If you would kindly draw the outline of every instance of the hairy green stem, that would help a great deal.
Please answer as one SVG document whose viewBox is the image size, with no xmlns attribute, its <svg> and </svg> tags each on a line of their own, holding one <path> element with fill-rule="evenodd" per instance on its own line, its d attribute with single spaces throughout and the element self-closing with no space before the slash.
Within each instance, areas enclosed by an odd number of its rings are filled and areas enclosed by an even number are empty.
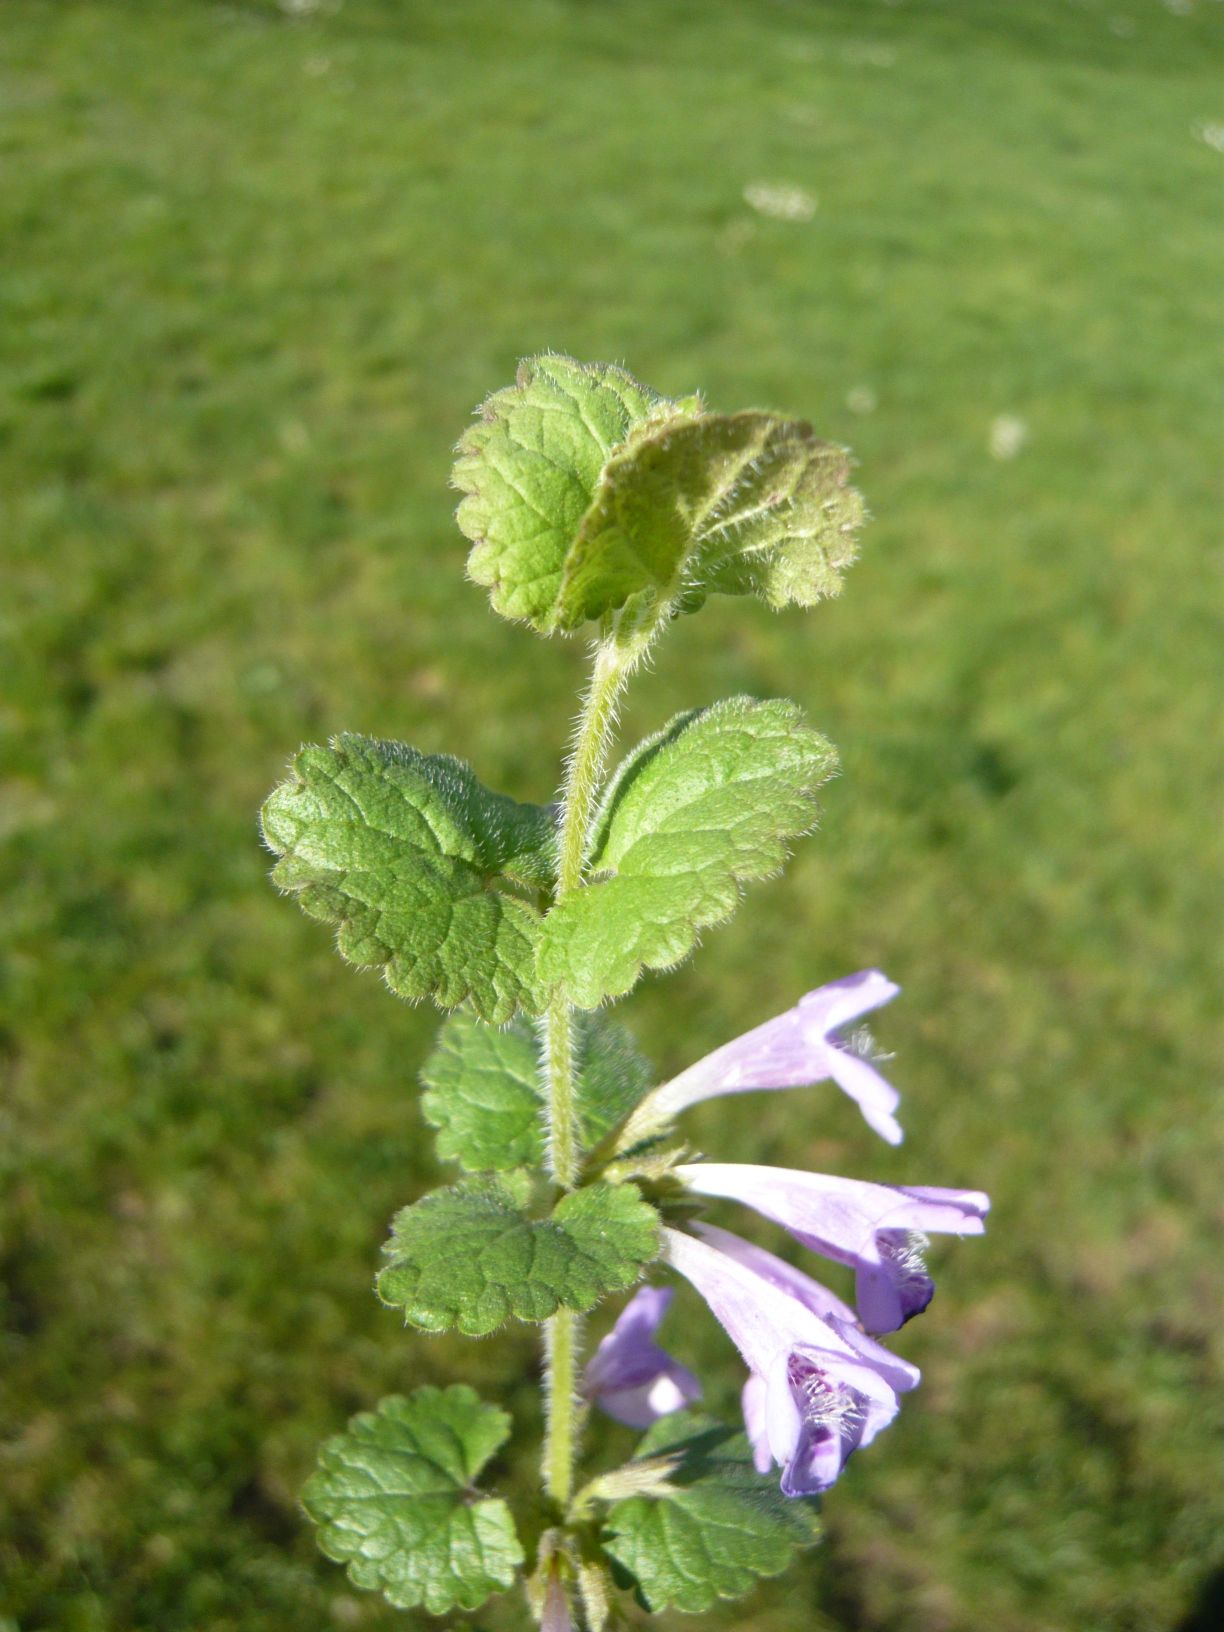
<svg viewBox="0 0 1224 1632">
<path fill-rule="evenodd" d="M 558 901 L 581 884 L 592 813 L 621 692 L 640 655 L 638 642 L 626 649 L 610 639 L 595 646 L 591 679 L 576 726 L 562 790 L 562 810 L 560 823 L 557 895 Z"/>
<path fill-rule="evenodd" d="M 595 648 L 592 677 L 577 724 L 562 791 L 556 902 L 581 885 L 590 834 L 590 825 L 620 693 L 637 658 L 637 652 L 626 653 L 608 640 Z M 577 1178 L 579 1152 L 574 1097 L 575 1084 L 572 1009 L 562 994 L 549 1002 L 544 1025 L 544 1061 L 548 1093 L 549 1166 L 557 1183 L 571 1189 Z"/>
<path fill-rule="evenodd" d="M 577 1391 L 577 1370 L 579 1357 L 580 1317 L 570 1310 L 560 1309 L 546 1324 L 546 1375 L 547 1423 L 543 1467 L 545 1490 L 564 1512 L 572 1493 L 575 1462 L 582 1410 Z"/>
<path fill-rule="evenodd" d="M 579 1152 L 576 1111 L 574 1101 L 575 1063 L 572 1012 L 567 1004 L 554 1000 L 545 1012 L 542 1028 L 543 1061 L 548 1091 L 548 1160 L 551 1173 L 556 1182 L 568 1189 L 573 1187 L 577 1176 Z"/>
<path fill-rule="evenodd" d="M 595 649 L 591 681 L 583 701 L 562 790 L 556 902 L 581 885 L 590 841 L 591 821 L 621 691 L 650 642 L 645 629 L 628 641 L 604 640 Z M 561 1310 L 547 1323 L 545 1382 L 547 1421 L 543 1471 L 546 1492 L 563 1511 L 570 1500 L 581 1415 L 577 1386 L 579 1355 L 579 1323 L 573 1312 Z M 552 1177 L 567 1190 L 577 1183 L 580 1153 L 577 1122 L 573 1009 L 562 994 L 551 1000 L 542 1025 L 543 1061 L 547 1092 L 548 1157 Z"/>
</svg>

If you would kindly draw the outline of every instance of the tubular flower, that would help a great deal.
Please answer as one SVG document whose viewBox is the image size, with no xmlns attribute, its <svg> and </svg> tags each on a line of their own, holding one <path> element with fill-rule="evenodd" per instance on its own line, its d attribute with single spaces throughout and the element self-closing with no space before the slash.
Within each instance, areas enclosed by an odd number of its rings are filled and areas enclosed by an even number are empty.
<svg viewBox="0 0 1224 1632">
<path fill-rule="evenodd" d="M 865 1327 L 874 1332 L 892 1332 L 928 1306 L 935 1288 L 921 1257 L 927 1233 L 982 1234 L 990 1199 L 981 1192 L 931 1187 L 891 1187 L 835 1176 L 762 1166 L 712 1163 L 677 1166 L 675 1175 L 697 1193 L 741 1201 L 780 1225 L 807 1247 L 856 1270 L 856 1310 Z"/>
<path fill-rule="evenodd" d="M 594 1351 L 585 1373 L 584 1394 L 614 1419 L 634 1428 L 646 1428 L 660 1417 L 699 1400 L 703 1389 L 694 1375 L 654 1342 L 654 1336 L 674 1295 L 670 1288 L 642 1287 L 627 1304 L 612 1329 Z"/>
<path fill-rule="evenodd" d="M 922 1375 L 917 1367 L 895 1355 L 863 1330 L 854 1311 L 831 1291 L 811 1277 L 769 1252 L 728 1231 L 699 1221 L 691 1226 L 705 1241 L 799 1301 L 834 1328 L 845 1342 L 892 1383 L 899 1394 L 917 1386 Z"/>
<path fill-rule="evenodd" d="M 916 1384 L 919 1374 L 858 1333 L 852 1342 L 841 1314 L 824 1317 L 815 1308 L 828 1300 L 831 1311 L 845 1306 L 805 1277 L 789 1285 L 774 1269 L 780 1262 L 738 1241 L 732 1254 L 711 1243 L 709 1230 L 704 1241 L 668 1228 L 664 1230 L 664 1258 L 695 1286 L 739 1350 L 751 1373 L 744 1392 L 745 1418 L 758 1469 L 765 1471 L 772 1461 L 782 1467 L 781 1489 L 788 1496 L 808 1496 L 830 1488 L 854 1450 L 868 1443 L 891 1422 L 899 1407 L 898 1392 Z M 713 1240 L 726 1241 L 725 1232 L 713 1232 Z"/>
<path fill-rule="evenodd" d="M 839 1035 L 848 1025 L 891 1000 L 901 989 L 877 970 L 865 970 L 808 992 L 793 1008 L 715 1050 L 649 1095 L 626 1128 L 626 1139 L 647 1134 L 693 1104 L 714 1097 L 753 1090 L 799 1087 L 831 1079 L 858 1105 L 868 1125 L 890 1144 L 899 1145 L 904 1135 L 894 1115 L 901 1095 L 874 1069 L 864 1037 Z"/>
</svg>

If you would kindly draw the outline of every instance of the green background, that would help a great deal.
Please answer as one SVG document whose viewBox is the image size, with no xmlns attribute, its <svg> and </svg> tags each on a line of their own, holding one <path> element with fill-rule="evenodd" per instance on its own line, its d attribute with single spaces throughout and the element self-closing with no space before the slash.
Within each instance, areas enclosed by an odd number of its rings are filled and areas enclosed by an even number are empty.
<svg viewBox="0 0 1224 1632">
<path fill-rule="evenodd" d="M 876 1027 L 905 1095 L 906 1146 L 889 1152 L 830 1089 L 702 1107 L 692 1135 L 711 1155 L 990 1190 L 996 1206 L 985 1240 L 936 1245 L 937 1302 L 898 1339 L 925 1384 L 826 1501 L 828 1544 L 808 1564 L 704 1624 L 776 1632 L 821 1625 L 895 1632 L 1145 1632 L 1179 1626 L 1221 1558 L 1221 1121 L 1216 1093 L 1219 857 L 1211 839 L 1221 754 L 1210 701 L 1220 619 L 1207 564 L 1218 512 L 1215 398 L 1224 13 L 1215 0 L 937 0 L 472 1 L 351 0 L 295 18 L 273 4 L 5 0 L 0 27 L 0 503 L 3 507 L 2 823 L 4 831 L 0 1626 L 25 1632 L 267 1632 L 427 1625 L 360 1596 L 317 1553 L 296 1501 L 318 1440 L 389 1390 L 461 1378 L 512 1407 L 518 1424 L 502 1483 L 526 1490 L 539 1431 L 532 1331 L 474 1344 L 405 1334 L 369 1290 L 390 1213 L 439 1179 L 413 1081 L 436 1023 L 338 962 L 323 931 L 269 889 L 254 812 L 296 746 L 344 727 L 462 753 L 490 784 L 527 799 L 552 794 L 582 651 L 498 622 L 469 584 L 445 477 L 470 408 L 538 348 L 622 361 L 661 390 L 797 412 L 856 449 L 874 520 L 843 599 L 806 616 L 720 602 L 676 630 L 629 701 L 628 738 L 727 692 L 794 695 L 844 754 L 818 836 L 674 977 L 647 982 L 622 1012 L 667 1073 L 830 978 L 878 963 L 906 988 Z M 731 1410 L 739 1371 L 720 1332 L 686 1293 L 668 1337 Z M 773 219 L 744 201 L 754 183 L 806 189 L 810 220 Z M 525 1624 L 511 1600 L 476 1619 L 486 1632 Z M 1001 415 L 1027 429 L 1014 457 L 997 457 Z"/>
</svg>

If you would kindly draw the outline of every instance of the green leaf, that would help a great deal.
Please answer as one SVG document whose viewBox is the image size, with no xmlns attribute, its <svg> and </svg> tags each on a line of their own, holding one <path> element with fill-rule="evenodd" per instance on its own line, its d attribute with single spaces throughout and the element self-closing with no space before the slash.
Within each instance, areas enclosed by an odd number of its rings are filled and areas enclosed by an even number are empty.
<svg viewBox="0 0 1224 1632">
<path fill-rule="evenodd" d="M 460 529 L 473 543 L 467 567 L 472 580 L 490 589 L 493 608 L 505 617 L 528 620 L 542 634 L 555 628 L 557 596 L 565 561 L 596 489 L 604 464 L 635 427 L 654 418 L 691 410 L 694 402 L 674 403 L 612 365 L 580 363 L 569 357 L 545 354 L 521 362 L 514 386 L 494 393 L 482 406 L 479 420 L 461 440 L 451 481 L 465 495 L 456 512 Z M 605 607 L 586 614 L 598 617 Z"/>
<path fill-rule="evenodd" d="M 473 1172 L 541 1165 L 544 1159 L 543 1092 L 539 1064 L 539 1041 L 533 1026 L 520 1018 L 501 1030 L 462 1012 L 446 1021 L 421 1075 L 428 1089 L 421 1102 L 425 1117 L 438 1131 L 438 1153 Z M 581 1141 L 589 1148 L 627 1115 L 653 1083 L 653 1073 L 623 1028 L 596 1015 L 578 1015 L 575 1026 L 576 1096 Z"/>
<path fill-rule="evenodd" d="M 303 1501 L 310 1518 L 319 1526 L 319 1546 L 328 1557 L 347 1564 L 349 1577 L 359 1588 L 380 1590 L 392 1605 L 402 1608 L 421 1606 L 433 1614 L 478 1608 L 490 1594 L 511 1586 L 524 1557 L 509 1509 L 503 1500 L 478 1495 L 472 1482 L 510 1434 L 509 1414 L 485 1403 L 467 1386 L 453 1385 L 444 1390 L 423 1386 L 410 1397 L 393 1396 L 383 1400 L 375 1411 L 354 1416 L 346 1432 L 327 1441 L 320 1450 L 319 1468 L 304 1488 Z"/>
<path fill-rule="evenodd" d="M 807 606 L 840 590 L 841 572 L 854 558 L 865 506 L 848 481 L 851 460 L 845 450 L 817 439 L 806 423 L 755 410 L 735 414 L 677 418 L 640 428 L 607 464 L 564 567 L 556 615 L 556 625 L 569 630 L 648 591 L 657 601 L 693 611 L 709 593 L 756 594 L 775 609 L 791 603 Z"/>
<path fill-rule="evenodd" d="M 630 989 L 643 968 L 660 969 L 677 963 L 691 951 L 701 929 L 728 918 L 737 904 L 742 882 L 767 876 L 781 867 L 789 841 L 810 829 L 815 821 L 814 790 L 836 770 L 836 753 L 823 737 L 803 725 L 797 705 L 783 700 L 761 702 L 738 697 L 680 717 L 638 747 L 621 766 L 606 791 L 595 820 L 590 882 L 564 898 L 544 921 L 538 967 L 543 986 L 560 985 L 573 1002 L 587 1009 Z"/>
<path fill-rule="evenodd" d="M 607 1293 L 631 1286 L 657 1253 L 657 1215 L 632 1185 L 597 1184 L 566 1194 L 547 1219 L 532 1219 L 524 1209 L 520 1186 L 501 1178 L 471 1179 L 428 1196 L 398 1213 L 385 1251 L 391 1262 L 378 1277 L 378 1293 L 385 1303 L 402 1308 L 408 1322 L 435 1333 L 455 1327 L 475 1337 L 492 1331 L 509 1317 L 542 1322 L 563 1306 L 582 1313 Z"/>
<path fill-rule="evenodd" d="M 501 1029 L 483 1023 L 475 1017 L 461 1012 L 446 1021 L 421 1074 L 428 1090 L 421 1101 L 426 1120 L 438 1130 L 437 1149 L 442 1158 L 456 1161 L 469 1171 L 506 1170 L 524 1166 L 539 1166 L 545 1157 L 539 1072 L 539 1042 L 532 1026 L 520 1019 Z"/>
<path fill-rule="evenodd" d="M 553 817 L 545 808 L 521 804 L 483 788 L 469 767 L 450 756 L 425 756 L 401 744 L 343 734 L 326 747 L 307 747 L 294 759 L 289 779 L 272 792 L 261 813 L 265 842 L 280 858 L 271 876 L 278 887 L 297 894 L 305 912 L 336 927 L 341 955 L 358 966 L 380 966 L 390 989 L 409 1000 L 431 998 L 446 1009 L 470 999 L 480 1016 L 497 1022 L 533 1004 L 533 964 L 541 920 L 534 905 L 507 891 L 546 888 L 552 883 L 555 842 Z"/>
<path fill-rule="evenodd" d="M 575 1038 L 576 1100 L 581 1141 L 587 1149 L 622 1121 L 657 1080 L 652 1067 L 637 1049 L 627 1028 L 600 1015 L 579 1013 L 574 1016 Z"/>
<path fill-rule="evenodd" d="M 670 1454 L 682 1458 L 667 1480 L 672 1489 L 663 1495 L 630 1497 L 613 1505 L 607 1514 L 603 1539 L 606 1552 L 630 1575 L 644 1605 L 654 1613 L 670 1607 L 687 1612 L 707 1611 L 718 1600 L 742 1596 L 761 1578 L 781 1573 L 799 1550 L 818 1539 L 818 1504 L 809 1500 L 783 1497 L 775 1475 L 757 1475 L 744 1435 L 688 1412 L 662 1417 L 639 1444 L 635 1460 Z"/>
</svg>

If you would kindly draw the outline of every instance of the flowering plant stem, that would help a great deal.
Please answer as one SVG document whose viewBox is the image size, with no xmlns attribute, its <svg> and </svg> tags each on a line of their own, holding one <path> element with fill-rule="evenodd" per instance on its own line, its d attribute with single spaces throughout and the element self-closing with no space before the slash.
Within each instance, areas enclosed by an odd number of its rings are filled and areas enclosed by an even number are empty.
<svg viewBox="0 0 1224 1632">
<path fill-rule="evenodd" d="M 879 970 L 841 978 L 661 1084 L 626 1032 L 600 1012 L 651 970 L 672 969 L 737 908 L 743 885 L 778 872 L 792 842 L 815 824 L 814 792 L 836 771 L 836 752 L 787 699 L 730 698 L 677 715 L 607 772 L 607 754 L 623 689 L 660 632 L 714 594 L 809 606 L 837 592 L 864 514 L 845 450 L 817 439 L 808 424 L 766 412 L 710 413 L 698 396 L 668 400 L 617 368 L 547 354 L 524 362 L 513 386 L 490 396 L 457 451 L 458 523 L 473 543 L 468 573 L 490 588 L 495 609 L 547 635 L 597 629 L 558 805 L 526 803 L 486 787 L 462 760 L 352 733 L 303 749 L 261 813 L 277 884 L 337 931 L 338 950 L 405 998 L 453 1010 L 423 1071 L 423 1114 L 462 1176 L 396 1212 L 377 1295 L 422 1331 L 486 1336 L 511 1318 L 545 1324 L 544 1528 L 530 1563 L 510 1503 L 476 1482 L 511 1432 L 511 1417 L 462 1383 L 389 1396 L 326 1442 L 303 1498 L 326 1553 L 398 1608 L 470 1613 L 521 1579 L 542 1632 L 613 1632 L 625 1586 L 648 1612 L 702 1612 L 777 1572 L 816 1536 L 816 1498 L 893 1417 L 919 1374 L 868 1334 L 895 1330 L 929 1303 L 932 1289 L 915 1232 L 980 1233 L 989 1198 L 975 1191 L 887 1186 L 798 1170 L 689 1159 L 670 1131 L 677 1113 L 711 1096 L 836 1081 L 888 1143 L 900 1142 L 896 1090 L 878 1074 L 870 1041 L 844 1029 L 899 991 Z M 745 1435 L 691 1410 L 702 1383 L 654 1340 L 674 1290 L 642 1280 L 656 1263 L 692 1283 L 746 1361 Z M 700 1219 L 705 1196 L 740 1200 L 855 1275 L 856 1309 L 788 1262 Z M 628 1461 L 576 1477 L 580 1443 L 591 1407 L 645 1435 Z M 582 1318 L 610 1296 L 637 1288 L 580 1372 Z"/>
<path fill-rule="evenodd" d="M 557 903 L 582 883 L 592 816 L 620 697 L 632 671 L 650 643 L 645 630 L 623 645 L 608 637 L 595 645 L 590 683 L 576 725 L 563 786 L 558 831 Z M 545 1338 L 545 1388 L 547 1428 L 543 1456 L 543 1473 L 546 1493 L 564 1510 L 571 1497 L 581 1415 L 577 1391 L 580 1321 L 574 1313 L 562 1308 L 547 1322 Z M 542 1017 L 543 1061 L 547 1099 L 549 1166 L 555 1182 L 569 1191 L 579 1176 L 572 1007 L 560 989 Z"/>
</svg>

